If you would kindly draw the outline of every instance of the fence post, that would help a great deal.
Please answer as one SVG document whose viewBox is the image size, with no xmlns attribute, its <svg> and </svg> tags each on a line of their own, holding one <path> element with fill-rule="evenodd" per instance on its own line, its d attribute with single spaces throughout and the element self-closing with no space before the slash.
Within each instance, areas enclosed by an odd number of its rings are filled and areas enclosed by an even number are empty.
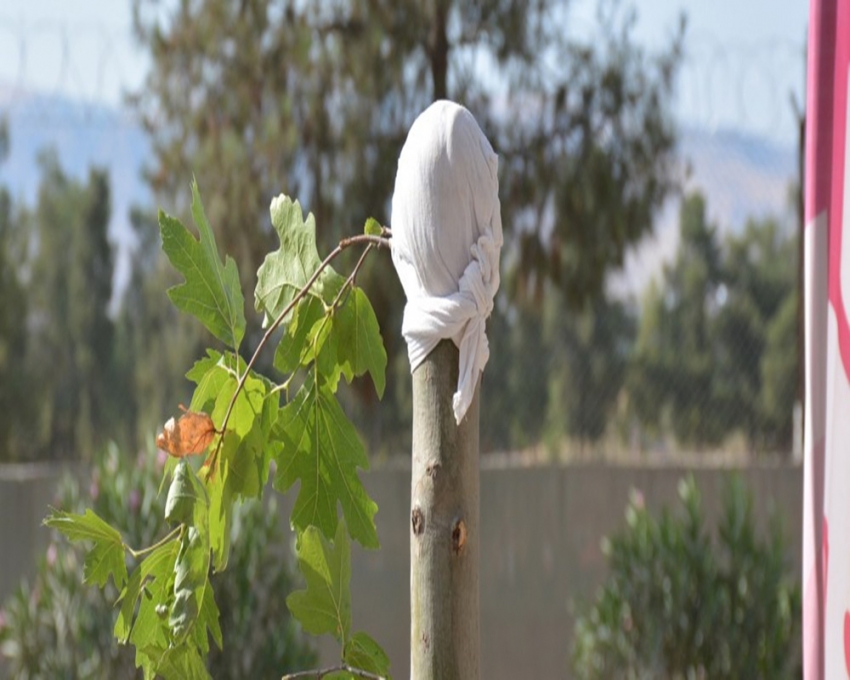
<svg viewBox="0 0 850 680">
<path fill-rule="evenodd" d="M 458 381 L 458 350 L 450 340 L 443 340 L 413 372 L 413 411 L 411 521 L 411 677 L 417 680 L 466 680 L 479 678 L 479 578 L 479 387 L 461 424 L 456 424 L 451 402 Z"/>
</svg>

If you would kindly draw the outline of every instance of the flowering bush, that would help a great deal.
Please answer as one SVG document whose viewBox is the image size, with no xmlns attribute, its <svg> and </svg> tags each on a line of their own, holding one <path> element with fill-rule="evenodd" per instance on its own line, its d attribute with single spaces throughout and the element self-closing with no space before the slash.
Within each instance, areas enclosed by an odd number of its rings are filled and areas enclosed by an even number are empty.
<svg viewBox="0 0 850 680">
<path fill-rule="evenodd" d="M 752 499 L 739 478 L 733 477 L 727 487 L 716 543 L 705 529 L 698 490 L 692 477 L 680 482 L 680 496 L 686 513 L 679 518 L 666 511 L 657 520 L 648 512 L 639 493 L 633 493 L 626 511 L 627 527 L 603 543 L 611 573 L 591 608 L 577 620 L 573 663 L 576 674 L 582 679 L 721 678 L 775 679 L 798 676 L 796 669 L 801 610 L 800 589 L 789 572 L 780 524 L 773 522 L 766 541 L 758 539 L 752 516 Z"/>
<path fill-rule="evenodd" d="M 41 678 L 89 679 L 137 677 L 133 649 L 114 645 L 114 603 L 119 595 L 110 581 L 104 591 L 81 584 L 82 549 L 63 540 L 55 532 L 31 582 L 25 581 L 0 610 L 0 653 L 5 659 L 12 677 L 22 680 Z M 232 537 L 234 548 L 227 571 L 213 576 L 220 604 L 222 633 L 229 642 L 223 650 L 214 649 L 210 657 L 210 673 L 217 679 L 279 676 L 289 670 L 314 664 L 314 654 L 304 643 L 285 605 L 285 594 L 292 590 L 288 567 L 287 535 L 280 524 L 274 506 L 256 502 L 245 504 L 234 519 Z M 134 460 L 111 445 L 96 463 L 86 484 L 67 475 L 58 492 L 58 507 L 79 513 L 88 506 L 113 525 L 120 528 L 130 545 L 151 545 L 168 530 L 163 518 L 165 497 L 158 487 L 166 457 L 151 450 Z"/>
</svg>

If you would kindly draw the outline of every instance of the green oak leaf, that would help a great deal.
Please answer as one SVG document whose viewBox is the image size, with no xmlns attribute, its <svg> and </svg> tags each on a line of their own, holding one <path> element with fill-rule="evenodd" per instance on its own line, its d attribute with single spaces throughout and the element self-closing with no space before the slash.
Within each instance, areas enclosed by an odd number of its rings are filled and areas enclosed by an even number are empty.
<svg viewBox="0 0 850 680">
<path fill-rule="evenodd" d="M 298 303 L 275 352 L 274 363 L 275 368 L 283 373 L 291 373 L 301 366 L 301 356 L 311 330 L 318 321 L 325 316 L 325 308 L 323 302 L 318 298 L 308 295 Z"/>
<path fill-rule="evenodd" d="M 191 368 L 185 375 L 186 378 L 197 384 L 199 384 L 207 373 L 218 364 L 222 357 L 222 353 L 208 348 L 206 351 L 206 356 L 196 361 Z"/>
<path fill-rule="evenodd" d="M 324 316 L 314 323 L 308 334 L 301 354 L 300 361 L 303 366 L 309 366 L 313 361 L 321 383 L 329 388 L 332 393 L 336 393 L 342 370 L 338 360 L 338 351 L 339 333 L 335 331 L 336 319 L 336 311 L 328 310 Z"/>
<path fill-rule="evenodd" d="M 152 662 L 151 670 L 145 669 L 145 680 L 160 678 L 164 680 L 210 680 L 211 676 L 206 668 L 206 662 L 200 651 L 196 646 L 184 643 L 178 646 L 163 648 L 153 646 L 145 650 L 146 655 Z"/>
<path fill-rule="evenodd" d="M 120 604 L 118 616 L 115 623 L 113 632 L 116 639 L 120 644 L 125 644 L 131 632 L 134 614 L 141 587 L 141 568 L 136 568 L 130 576 L 127 583 L 122 590 L 116 603 L 116 605 Z"/>
<path fill-rule="evenodd" d="M 239 347 L 245 331 L 244 302 L 236 262 L 228 256 L 222 266 L 213 233 L 204 213 L 197 185 L 193 180 L 192 189 L 192 214 L 200 236 L 199 241 L 187 230 L 179 220 L 160 211 L 159 220 L 163 250 L 171 263 L 185 278 L 185 282 L 169 289 L 169 298 L 178 309 L 193 315 L 217 338 L 235 350 Z"/>
<path fill-rule="evenodd" d="M 90 540 L 93 545 L 86 555 L 84 563 L 84 582 L 96 584 L 103 588 L 111 575 L 117 588 L 122 589 L 127 581 L 128 575 L 125 560 L 125 548 L 120 533 L 95 514 L 90 508 L 82 515 L 55 510 L 43 521 L 45 525 L 58 530 L 72 541 Z"/>
<path fill-rule="evenodd" d="M 296 333 L 301 344 L 300 365 L 309 366 L 313 361 L 321 383 L 329 388 L 331 392 L 336 393 L 340 377 L 344 377 L 349 384 L 355 377 L 369 372 L 379 397 L 384 395 L 387 358 L 374 310 L 363 290 L 354 286 L 336 309 L 330 309 L 321 314 L 314 312 L 310 318 L 314 323 L 305 336 L 297 328 Z"/>
<path fill-rule="evenodd" d="M 364 632 L 357 632 L 346 642 L 343 652 L 343 659 L 348 665 L 380 676 L 389 679 L 390 660 L 386 653 L 376 641 Z"/>
<path fill-rule="evenodd" d="M 205 592 L 210 586 L 208 578 L 210 559 L 209 534 L 205 527 L 190 526 L 181 538 L 180 547 L 174 567 L 174 601 L 170 610 L 169 623 L 176 644 L 180 645 L 195 625 L 205 598 Z"/>
<path fill-rule="evenodd" d="M 378 396 L 382 398 L 385 387 L 385 372 L 387 364 L 387 356 L 380 333 L 378 322 L 372 306 L 365 293 L 355 285 L 348 295 L 346 301 L 336 313 L 334 320 L 334 332 L 338 333 L 337 350 L 337 360 L 346 379 L 350 382 L 352 376 L 359 376 L 368 371 L 375 386 Z"/>
<path fill-rule="evenodd" d="M 188 410 L 196 412 L 209 412 L 227 381 L 234 375 L 227 367 L 221 354 L 213 350 L 207 350 L 207 357 L 197 361 L 186 375 L 186 377 L 197 384 Z"/>
<path fill-rule="evenodd" d="M 181 460 L 174 473 L 168 492 L 165 509 L 165 519 L 172 524 L 198 525 L 199 520 L 206 521 L 208 502 L 206 493 L 200 481 L 191 467 L 185 460 Z"/>
<path fill-rule="evenodd" d="M 368 235 L 377 236 L 381 236 L 383 232 L 381 224 L 374 217 L 369 217 L 366 221 L 364 228 L 364 234 Z"/>
<path fill-rule="evenodd" d="M 212 585 L 208 582 L 204 592 L 203 599 L 196 623 L 192 630 L 191 637 L 195 645 L 206 655 L 209 651 L 208 630 L 219 650 L 224 646 L 220 624 L 220 614 L 214 596 Z"/>
<path fill-rule="evenodd" d="M 207 481 L 207 490 L 210 498 L 209 519 L 208 529 L 213 561 L 213 567 L 216 572 L 220 572 L 226 568 L 229 555 L 234 495 L 228 477 L 228 461 L 220 462 L 218 473 Z"/>
<path fill-rule="evenodd" d="M 161 655 L 157 650 L 163 650 L 168 648 L 171 637 L 167 617 L 157 612 L 157 607 L 164 606 L 167 613 L 173 601 L 174 567 L 179 548 L 179 540 L 173 539 L 154 550 L 142 563 L 139 568 L 141 572 L 141 592 L 139 598 L 139 608 L 128 639 L 136 648 L 136 666 L 143 669 L 146 677 L 154 677 Z"/>
<path fill-rule="evenodd" d="M 332 634 L 343 646 L 348 639 L 351 623 L 350 579 L 351 575 L 350 556 L 350 544 L 344 522 L 339 523 L 332 546 L 315 526 L 310 526 L 300 536 L 297 552 L 299 567 L 305 579 L 307 589 L 293 592 L 286 598 L 287 606 L 305 630 L 315 635 Z"/>
<path fill-rule="evenodd" d="M 292 511 L 291 522 L 301 532 L 311 525 L 319 527 L 326 537 L 334 536 L 338 525 L 337 503 L 341 504 L 351 536 L 365 547 L 374 548 L 379 547 L 374 520 L 377 506 L 368 495 L 357 474 L 357 468 L 368 469 L 368 459 L 357 433 L 328 387 L 319 384 L 311 373 L 290 403 L 282 409 L 271 433 L 271 440 L 277 443 L 273 454 L 278 464 L 274 487 L 284 493 L 300 479 L 299 493 Z"/>
<path fill-rule="evenodd" d="M 218 572 L 226 568 L 229 552 L 233 502 L 237 498 L 259 498 L 268 479 L 271 449 L 268 445 L 270 434 L 280 411 L 277 393 L 269 394 L 270 384 L 252 372 L 245 378 L 245 383 L 234 404 L 214 471 L 210 471 L 207 481 L 207 491 L 209 498 L 209 527 L 214 569 Z M 231 373 L 221 381 L 211 414 L 214 423 L 220 428 L 238 382 Z M 222 370 L 220 366 L 211 370 Z"/>
<path fill-rule="evenodd" d="M 299 201 L 293 201 L 284 195 L 280 195 L 272 201 L 270 209 L 272 223 L 280 239 L 280 248 L 267 256 L 258 271 L 258 282 L 255 291 L 255 308 L 265 315 L 265 325 L 269 324 L 283 312 L 322 264 L 317 250 L 315 218 L 310 213 L 305 221 Z M 324 300 L 329 303 L 340 289 L 344 280 L 328 266 L 309 290 L 309 294 Z M 291 312 L 285 320 L 291 318 Z"/>
<path fill-rule="evenodd" d="M 279 412 L 278 404 L 274 396 L 267 399 L 267 384 L 252 373 L 246 379 L 243 387 L 236 399 L 228 423 L 221 454 L 221 462 L 228 464 L 227 476 L 231 485 L 231 491 L 245 498 L 259 497 L 268 478 L 270 452 L 267 443 L 271 427 Z M 221 427 L 227 409 L 237 386 L 236 378 L 231 377 L 222 387 L 217 397 L 211 416 L 217 427 Z"/>
</svg>

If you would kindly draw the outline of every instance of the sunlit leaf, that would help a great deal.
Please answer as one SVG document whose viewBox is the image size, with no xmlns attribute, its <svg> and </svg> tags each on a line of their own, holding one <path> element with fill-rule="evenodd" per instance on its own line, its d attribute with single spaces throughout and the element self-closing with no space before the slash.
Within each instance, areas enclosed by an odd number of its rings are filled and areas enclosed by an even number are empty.
<svg viewBox="0 0 850 680">
<path fill-rule="evenodd" d="M 222 443 L 215 470 L 208 475 L 207 488 L 210 503 L 209 512 L 210 543 L 213 553 L 213 564 L 216 571 L 220 571 L 226 567 L 229 551 L 233 500 L 259 497 L 268 479 L 271 450 L 268 442 L 272 427 L 280 411 L 276 395 L 268 395 L 269 383 L 252 373 L 246 377 L 244 386 L 235 401 Z M 231 375 L 222 384 L 211 413 L 214 421 L 221 425 L 239 382 Z"/>
<path fill-rule="evenodd" d="M 167 614 L 173 599 L 174 566 L 180 543 L 174 539 L 157 548 L 140 564 L 142 590 L 139 599 L 138 613 L 128 640 L 136 647 L 136 665 L 145 671 L 146 676 L 153 677 L 161 655 L 156 652 L 168 648 L 170 635 Z"/>
<path fill-rule="evenodd" d="M 368 235 L 377 236 L 381 236 L 383 232 L 381 224 L 373 217 L 369 217 L 366 222 L 364 226 L 364 234 Z"/>
<path fill-rule="evenodd" d="M 306 631 L 316 635 L 331 634 L 344 645 L 348 639 L 351 623 L 350 578 L 351 574 L 350 559 L 350 544 L 344 523 L 340 522 L 332 545 L 323 537 L 316 527 L 309 527 L 301 535 L 297 550 L 299 566 L 306 582 L 306 590 L 295 591 L 287 597 L 287 606 Z"/>
<path fill-rule="evenodd" d="M 377 642 L 367 634 L 363 632 L 357 632 L 346 642 L 343 652 L 343 660 L 350 666 L 390 679 L 389 671 L 390 665 L 389 657 Z"/>
<path fill-rule="evenodd" d="M 274 366 L 283 373 L 290 373 L 296 370 L 301 364 L 301 357 L 309 334 L 315 323 L 325 315 L 324 303 L 319 299 L 312 296 L 307 296 L 298 303 L 276 350 L 274 360 Z"/>
<path fill-rule="evenodd" d="M 193 470 L 185 461 L 181 461 L 174 473 L 167 496 L 165 510 L 165 519 L 173 524 L 199 525 L 199 520 L 206 522 L 208 502 L 205 490 Z"/>
<path fill-rule="evenodd" d="M 204 598 L 205 589 L 210 588 L 208 578 L 210 556 L 209 535 L 206 527 L 197 528 L 191 525 L 182 537 L 174 569 L 174 599 L 169 618 L 169 625 L 177 645 L 185 638 L 196 623 Z"/>
<path fill-rule="evenodd" d="M 357 474 L 357 468 L 368 469 L 368 459 L 355 429 L 345 415 L 331 391 L 326 387 L 320 386 L 311 375 L 304 383 L 294 399 L 282 410 L 272 431 L 272 439 L 277 445 L 274 453 L 277 464 L 275 488 L 285 493 L 299 479 L 300 489 L 291 516 L 291 522 L 300 532 L 312 525 L 320 528 L 327 538 L 335 534 L 338 522 L 337 503 L 341 505 L 351 536 L 366 547 L 377 548 L 378 542 L 374 519 L 378 507 L 368 495 Z"/>
<path fill-rule="evenodd" d="M 115 605 L 120 605 L 118 616 L 114 628 L 114 635 L 117 641 L 122 644 L 126 643 L 131 631 L 133 620 L 141 586 L 141 568 L 136 568 L 130 576 L 127 583 L 122 590 Z"/>
<path fill-rule="evenodd" d="M 350 292 L 344 305 L 337 311 L 334 321 L 334 331 L 338 332 L 337 351 L 337 359 L 341 370 L 350 382 L 351 375 L 359 376 L 368 371 L 374 384 L 379 397 L 383 396 L 385 385 L 385 373 L 387 362 L 387 356 L 380 333 L 378 322 L 371 304 L 362 289 L 354 287 Z"/>
<path fill-rule="evenodd" d="M 111 575 L 117 588 L 122 589 L 127 581 L 128 576 L 125 560 L 125 549 L 120 533 L 95 514 L 91 509 L 87 509 L 84 515 L 70 513 L 54 510 L 44 521 L 45 525 L 58 530 L 72 541 L 91 541 L 92 545 L 86 555 L 84 563 L 84 581 L 94 583 L 101 587 L 105 586 L 108 579 Z"/>
<path fill-rule="evenodd" d="M 258 272 L 258 281 L 255 293 L 255 307 L 265 314 L 265 324 L 278 317 L 295 298 L 321 264 L 316 245 L 316 230 L 314 217 L 310 213 L 305 221 L 300 203 L 281 194 L 272 201 L 270 209 L 272 223 L 280 239 L 280 248 L 267 256 Z M 330 302 L 340 289 L 344 280 L 328 266 L 310 290 L 309 294 Z"/>
<path fill-rule="evenodd" d="M 238 349 L 245 332 L 244 303 L 236 262 L 227 256 L 224 266 L 220 261 L 213 233 L 204 213 L 197 184 L 192 182 L 192 214 L 200 236 L 199 241 L 175 218 L 160 211 L 159 220 L 163 249 L 172 265 L 185 277 L 185 282 L 168 290 L 169 297 L 177 308 L 198 318 L 213 335 L 233 349 Z"/>
</svg>

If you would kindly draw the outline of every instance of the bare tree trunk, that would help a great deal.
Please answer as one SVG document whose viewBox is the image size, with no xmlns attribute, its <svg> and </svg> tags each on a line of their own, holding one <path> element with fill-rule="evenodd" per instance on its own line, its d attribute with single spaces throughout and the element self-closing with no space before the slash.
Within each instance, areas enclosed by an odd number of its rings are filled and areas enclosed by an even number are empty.
<svg viewBox="0 0 850 680">
<path fill-rule="evenodd" d="M 434 101 L 448 98 L 447 87 L 448 53 L 450 48 L 447 35 L 447 27 L 449 4 L 448 0 L 436 0 L 434 7 L 434 16 L 428 42 L 428 52 L 431 68 L 433 89 L 432 93 Z"/>
<path fill-rule="evenodd" d="M 413 373 L 413 432 L 411 542 L 411 680 L 477 680 L 479 676 L 479 588 L 478 573 L 479 551 L 479 402 L 480 382 L 468 412 L 459 426 L 455 422 L 451 401 L 458 381 L 458 351 L 451 341 L 444 339 Z"/>
</svg>

